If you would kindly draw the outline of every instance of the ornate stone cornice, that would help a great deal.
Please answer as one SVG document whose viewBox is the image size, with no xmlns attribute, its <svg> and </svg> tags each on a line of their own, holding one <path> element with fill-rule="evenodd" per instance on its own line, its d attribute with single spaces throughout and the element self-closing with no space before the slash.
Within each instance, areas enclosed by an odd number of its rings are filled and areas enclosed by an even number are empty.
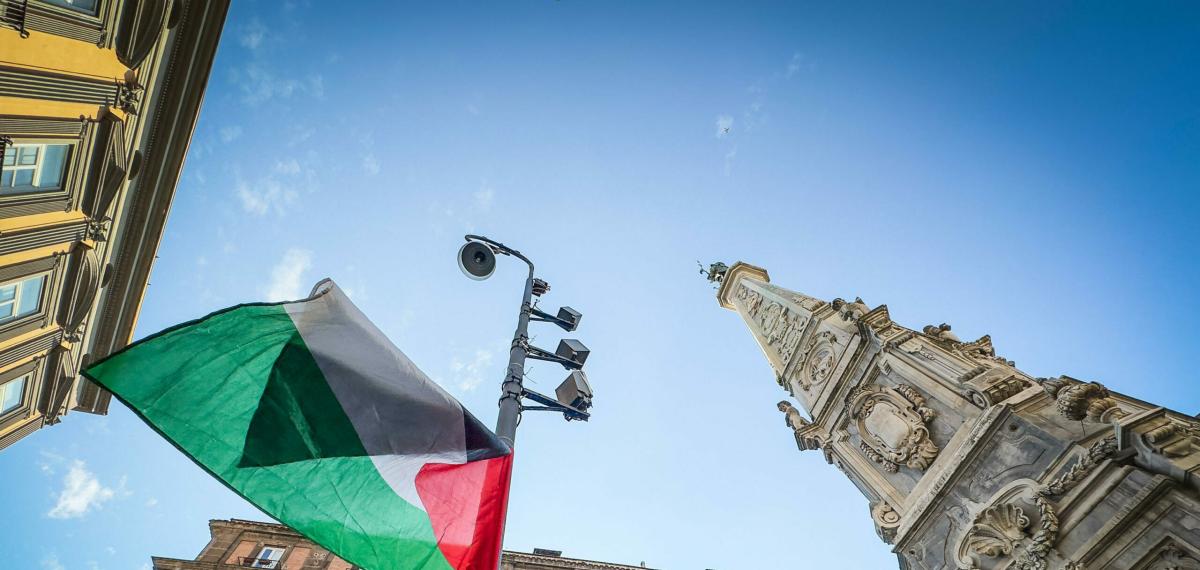
<svg viewBox="0 0 1200 570">
<path fill-rule="evenodd" d="M 272 523 L 246 520 L 242 519 L 213 519 L 209 521 L 210 529 L 215 527 L 232 528 L 262 532 L 268 532 L 273 534 L 286 535 L 300 539 L 304 539 L 303 536 L 289 527 L 278 523 Z"/>
<path fill-rule="evenodd" d="M 548 556 L 508 551 L 503 551 L 502 556 L 503 560 L 517 563 L 534 564 L 550 568 L 558 568 L 572 570 L 652 570 L 641 566 L 635 566 L 578 559 Z"/>
</svg>

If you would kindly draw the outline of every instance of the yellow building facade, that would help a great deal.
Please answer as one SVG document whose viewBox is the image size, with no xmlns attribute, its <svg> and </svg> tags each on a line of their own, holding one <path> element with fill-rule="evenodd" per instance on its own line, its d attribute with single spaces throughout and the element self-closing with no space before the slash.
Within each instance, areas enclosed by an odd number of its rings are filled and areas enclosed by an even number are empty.
<svg viewBox="0 0 1200 570">
<path fill-rule="evenodd" d="M 106 414 L 111 396 L 78 375 L 81 368 L 129 344 L 198 114 L 229 4 L 228 0 L 0 0 L 0 271 L 0 450 L 59 420 L 70 411 Z"/>
</svg>

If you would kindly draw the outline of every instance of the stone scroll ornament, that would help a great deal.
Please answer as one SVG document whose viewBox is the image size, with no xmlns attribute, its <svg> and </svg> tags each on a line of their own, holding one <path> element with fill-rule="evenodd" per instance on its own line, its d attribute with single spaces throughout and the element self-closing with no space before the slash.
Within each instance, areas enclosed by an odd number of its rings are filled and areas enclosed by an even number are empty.
<svg viewBox="0 0 1200 570">
<path fill-rule="evenodd" d="M 860 439 L 860 448 L 867 457 L 879 464 L 889 473 L 898 472 L 900 464 L 919 471 L 927 470 L 941 450 L 931 439 L 927 424 L 935 417 L 935 412 L 925 405 L 925 398 L 909 385 L 902 384 L 895 387 L 866 392 L 858 396 L 852 405 L 852 419 L 856 422 Z"/>
<path fill-rule="evenodd" d="M 877 534 L 886 544 L 894 544 L 896 533 L 901 521 L 901 515 L 887 502 L 882 500 L 871 504 L 871 513 Z"/>
</svg>

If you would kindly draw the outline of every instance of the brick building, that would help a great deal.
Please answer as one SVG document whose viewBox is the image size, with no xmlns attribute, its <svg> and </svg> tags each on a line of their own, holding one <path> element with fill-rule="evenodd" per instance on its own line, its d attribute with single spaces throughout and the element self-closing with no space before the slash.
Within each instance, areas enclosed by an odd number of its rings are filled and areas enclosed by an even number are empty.
<svg viewBox="0 0 1200 570">
<path fill-rule="evenodd" d="M 211 540 L 194 560 L 152 557 L 153 570 L 223 570 L 239 568 L 262 568 L 276 570 L 360 570 L 355 566 L 342 560 L 284 525 L 233 519 L 209 521 Z M 645 570 L 645 565 L 634 566 L 563 557 L 560 552 L 536 548 L 534 553 L 503 551 L 501 570 Z"/>
</svg>

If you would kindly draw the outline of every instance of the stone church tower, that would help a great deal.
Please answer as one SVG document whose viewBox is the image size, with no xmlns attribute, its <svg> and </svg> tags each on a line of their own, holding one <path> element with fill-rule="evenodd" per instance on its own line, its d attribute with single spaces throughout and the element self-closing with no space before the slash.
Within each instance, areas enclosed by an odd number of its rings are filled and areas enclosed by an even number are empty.
<svg viewBox="0 0 1200 570">
<path fill-rule="evenodd" d="M 740 262 L 730 267 L 714 263 L 708 277 L 719 284 L 718 303 L 742 316 L 775 371 L 778 384 L 793 398 L 778 403 L 800 450 L 818 450 L 866 495 L 878 536 L 893 547 L 902 569 L 1048 570 L 1200 570 L 1200 420 L 1108 390 L 1100 384 L 1068 378 L 1031 378 L 995 352 L 988 336 L 964 343 L 945 324 L 912 330 L 891 321 L 886 306 L 871 308 L 860 299 L 826 302 L 770 284 L 766 270 Z"/>
</svg>

